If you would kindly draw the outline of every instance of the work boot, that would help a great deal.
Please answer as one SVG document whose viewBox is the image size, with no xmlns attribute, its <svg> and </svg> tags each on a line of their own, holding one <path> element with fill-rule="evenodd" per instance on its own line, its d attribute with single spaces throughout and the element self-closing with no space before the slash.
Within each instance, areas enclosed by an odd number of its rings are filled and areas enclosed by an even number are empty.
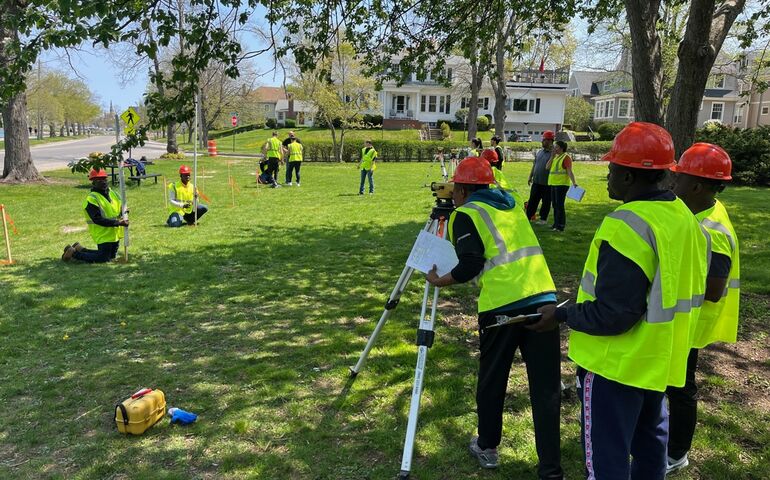
<svg viewBox="0 0 770 480">
<path fill-rule="evenodd" d="M 63 261 L 68 262 L 73 258 L 73 256 L 76 251 L 72 246 L 68 245 L 64 247 L 64 251 L 61 257 Z"/>
<path fill-rule="evenodd" d="M 473 456 L 477 459 L 481 467 L 487 469 L 493 469 L 498 467 L 498 453 L 496 448 L 481 449 L 478 444 L 478 436 L 474 436 L 471 441 L 469 446 L 469 450 Z"/>
<path fill-rule="evenodd" d="M 83 250 L 85 248 L 78 242 L 76 242 L 72 244 L 71 247 L 75 249 L 76 252 L 79 252 Z"/>
</svg>

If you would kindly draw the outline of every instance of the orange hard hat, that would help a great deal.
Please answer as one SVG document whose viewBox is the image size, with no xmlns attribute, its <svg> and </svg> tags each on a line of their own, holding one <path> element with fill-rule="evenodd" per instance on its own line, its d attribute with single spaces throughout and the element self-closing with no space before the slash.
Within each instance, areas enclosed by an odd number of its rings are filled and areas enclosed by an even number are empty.
<svg viewBox="0 0 770 480">
<path fill-rule="evenodd" d="M 191 174 L 191 171 L 189 167 L 185 165 L 181 165 L 179 169 L 179 174 Z"/>
<path fill-rule="evenodd" d="M 496 151 L 492 149 L 485 149 L 481 154 L 481 158 L 485 160 L 491 164 L 495 164 L 499 161 L 498 155 Z"/>
<path fill-rule="evenodd" d="M 107 174 L 105 170 L 97 169 L 92 169 L 89 174 L 88 178 L 89 180 L 93 180 L 99 178 L 107 178 Z"/>
<path fill-rule="evenodd" d="M 671 135 L 663 128 L 655 124 L 644 122 L 632 122 L 617 134 L 609 152 L 601 158 L 606 161 L 631 168 L 648 169 L 667 169 L 675 164 L 675 152 Z"/>
<path fill-rule="evenodd" d="M 732 163 L 728 153 L 718 145 L 703 142 L 694 144 L 681 155 L 678 164 L 671 167 L 671 171 L 706 178 L 718 180 L 732 180 L 731 171 Z"/>
<path fill-rule="evenodd" d="M 547 130 L 543 132 L 542 137 L 544 140 L 547 139 L 553 140 L 555 139 L 555 135 L 553 131 L 549 130 Z"/>
<path fill-rule="evenodd" d="M 488 161 L 479 157 L 468 157 L 459 163 L 451 182 L 465 184 L 492 184 L 494 181 L 494 175 Z"/>
</svg>

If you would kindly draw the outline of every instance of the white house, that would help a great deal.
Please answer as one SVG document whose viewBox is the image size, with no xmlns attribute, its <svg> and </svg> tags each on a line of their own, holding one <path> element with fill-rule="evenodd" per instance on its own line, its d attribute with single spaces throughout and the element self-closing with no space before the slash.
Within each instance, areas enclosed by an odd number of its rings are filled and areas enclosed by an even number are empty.
<svg viewBox="0 0 770 480">
<path fill-rule="evenodd" d="M 380 94 L 384 129 L 421 128 L 424 124 L 433 127 L 444 121 L 457 122 L 456 111 L 468 106 L 470 99 L 467 77 L 468 64 L 466 60 L 456 56 L 448 58 L 444 74 L 451 85 L 445 86 L 429 76 L 424 80 L 418 80 L 414 73 L 399 86 L 394 81 L 386 81 Z M 569 80 L 568 69 L 558 70 L 530 70 L 514 71 L 506 84 L 507 91 L 505 133 L 506 140 L 511 134 L 531 135 L 534 140 L 539 140 L 544 130 L 558 131 L 563 123 Z M 490 84 L 485 82 L 479 94 L 479 115 L 485 115 L 492 119 L 495 103 L 495 97 Z"/>
</svg>

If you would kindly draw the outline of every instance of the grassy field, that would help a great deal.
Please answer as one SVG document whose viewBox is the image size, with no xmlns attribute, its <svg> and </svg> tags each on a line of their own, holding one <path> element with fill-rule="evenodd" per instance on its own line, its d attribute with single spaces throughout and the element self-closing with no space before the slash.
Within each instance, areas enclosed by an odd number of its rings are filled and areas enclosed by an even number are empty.
<svg viewBox="0 0 770 480">
<path fill-rule="evenodd" d="M 434 201 L 425 182 L 428 164 L 381 164 L 376 172 L 376 195 L 357 196 L 359 172 L 352 165 L 304 165 L 302 187 L 256 188 L 253 160 L 233 160 L 232 171 L 238 187 L 232 207 L 225 159 L 203 159 L 200 185 L 212 202 L 200 226 L 168 230 L 161 185 L 146 184 L 128 189 L 132 223 L 130 261 L 100 266 L 65 264 L 59 259 L 64 245 L 79 241 L 91 246 L 80 207 L 89 188 L 84 176 L 62 171 L 50 173 L 50 185 L 0 185 L 0 197 L 19 230 L 11 237 L 16 264 L 0 269 L 0 478 L 323 479 L 392 479 L 399 469 L 416 356 L 414 342 L 423 282 L 420 274 L 410 284 L 358 378 L 349 380 L 347 367 L 355 363 L 399 275 L 418 231 L 423 227 Z M 741 239 L 744 294 L 739 344 L 707 349 L 701 359 L 701 416 L 689 467 L 675 479 L 759 479 L 770 475 L 770 354 L 768 344 L 770 293 L 770 215 L 766 207 L 768 190 L 735 187 L 722 194 Z M 524 369 L 518 359 L 510 379 L 499 471 L 481 471 L 465 449 L 475 428 L 474 397 L 478 338 L 475 328 L 475 287 L 468 285 L 442 289 L 436 342 L 429 352 L 412 479 L 535 478 L 536 459 Z M 606 165 L 576 164 L 576 176 L 589 193 L 583 203 L 568 203 L 566 233 L 536 227 L 562 298 L 574 298 L 588 244 L 602 216 L 617 205 L 605 198 Z M 163 420 L 140 438 L 116 433 L 112 406 L 144 385 L 165 390 L 169 404 L 200 414 L 196 425 L 176 427 Z M 570 479 L 582 476 L 577 401 L 567 397 L 562 408 L 562 463 Z M 506 171 L 523 192 L 528 164 L 510 164 Z M 179 164 L 160 161 L 152 168 L 172 179 Z M 562 378 L 571 386 L 574 367 L 565 357 Z"/>
</svg>

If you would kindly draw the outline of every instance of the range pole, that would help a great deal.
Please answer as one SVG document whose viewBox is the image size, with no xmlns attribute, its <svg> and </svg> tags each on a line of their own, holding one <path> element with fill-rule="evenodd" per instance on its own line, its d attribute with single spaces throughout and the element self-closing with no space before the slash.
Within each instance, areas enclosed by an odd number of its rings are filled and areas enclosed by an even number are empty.
<svg viewBox="0 0 770 480">
<path fill-rule="evenodd" d="M 193 167 L 193 180 L 194 200 L 193 204 L 194 214 L 194 225 L 197 226 L 198 191 L 197 190 L 197 174 L 198 140 L 198 123 L 199 119 L 198 115 L 199 103 L 199 93 L 196 93 L 194 100 L 194 123 L 193 142 L 194 146 Z"/>
<path fill-rule="evenodd" d="M 123 163 L 122 152 L 118 160 L 119 164 L 119 179 L 121 199 L 121 220 L 127 220 L 127 207 L 126 188 L 124 172 L 124 161 Z M 128 263 L 129 232 L 129 227 L 124 227 L 124 261 Z M 120 139 L 120 129 L 119 118 L 116 112 L 115 117 L 115 121 L 116 143 L 119 143 Z"/>
</svg>

